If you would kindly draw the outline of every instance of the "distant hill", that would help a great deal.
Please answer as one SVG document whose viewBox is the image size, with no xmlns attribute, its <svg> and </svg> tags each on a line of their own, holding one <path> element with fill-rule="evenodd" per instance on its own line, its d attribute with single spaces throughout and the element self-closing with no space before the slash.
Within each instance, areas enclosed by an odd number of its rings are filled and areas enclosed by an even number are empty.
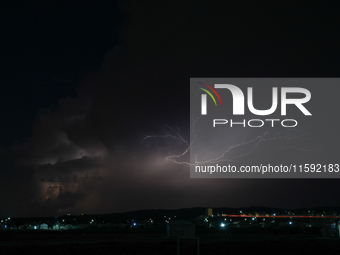
<svg viewBox="0 0 340 255">
<path fill-rule="evenodd" d="M 163 222 L 169 219 L 173 220 L 178 219 L 193 219 L 206 214 L 206 207 L 198 207 L 194 208 L 186 208 L 170 210 L 160 209 L 141 210 L 128 212 L 116 213 L 102 214 L 66 215 L 55 217 L 45 217 L 15 218 L 10 221 L 13 222 L 19 223 L 28 222 L 45 222 L 54 223 L 58 221 L 60 222 L 73 224 L 74 223 L 80 224 L 81 223 L 90 223 L 93 219 L 97 222 L 125 222 L 133 220 L 137 221 L 148 220 L 152 219 L 157 222 Z M 251 206 L 253 207 L 245 207 L 233 208 L 225 207 L 213 208 L 213 215 L 230 214 L 252 214 L 256 213 L 265 214 L 284 214 L 289 211 L 297 214 L 305 213 L 309 211 L 316 213 L 323 213 L 340 214 L 340 207 L 327 206 L 311 208 L 288 209 L 265 207 Z"/>
</svg>

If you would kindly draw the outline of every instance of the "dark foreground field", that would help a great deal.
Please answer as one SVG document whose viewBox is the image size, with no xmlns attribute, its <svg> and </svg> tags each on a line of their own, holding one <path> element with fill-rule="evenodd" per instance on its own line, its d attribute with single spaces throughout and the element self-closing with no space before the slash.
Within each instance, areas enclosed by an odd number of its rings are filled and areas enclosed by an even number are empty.
<svg viewBox="0 0 340 255">
<path fill-rule="evenodd" d="M 177 238 L 165 238 L 166 231 L 144 230 L 140 230 L 115 231 L 107 230 L 67 231 L 6 231 L 0 232 L 0 254 L 26 254 L 31 253 L 36 255 L 43 254 L 53 255 L 82 254 L 177 254 Z M 199 230 L 196 235 L 200 240 L 200 254 L 236 254 L 259 254 L 263 255 L 284 254 L 335 254 L 340 253 L 340 239 L 336 238 L 322 238 L 317 230 L 308 232 L 304 231 L 253 229 L 243 230 L 237 229 L 227 231 L 225 230 Z M 197 254 L 197 243 L 193 240 L 180 240 L 180 254 Z"/>
</svg>

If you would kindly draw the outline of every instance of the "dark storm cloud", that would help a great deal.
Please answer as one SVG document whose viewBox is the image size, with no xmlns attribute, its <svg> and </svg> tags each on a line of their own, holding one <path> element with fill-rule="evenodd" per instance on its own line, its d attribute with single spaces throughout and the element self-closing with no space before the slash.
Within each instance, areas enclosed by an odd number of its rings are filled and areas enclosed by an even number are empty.
<svg viewBox="0 0 340 255">
<path fill-rule="evenodd" d="M 300 204 L 286 202 L 290 194 L 285 195 L 286 183 L 282 180 L 275 181 L 255 180 L 193 180 L 189 178 L 189 168 L 164 160 L 170 154 L 183 152 L 185 145 L 180 139 L 159 138 L 142 142 L 143 137 L 150 135 L 174 135 L 173 131 L 165 126 L 180 128 L 184 139 L 189 139 L 189 77 L 274 76 L 308 75 L 310 68 L 326 75 L 332 74 L 332 70 L 326 71 L 321 62 L 312 61 L 319 58 L 313 47 L 322 47 L 324 42 L 307 41 L 315 33 L 304 29 L 306 22 L 320 27 L 313 13 L 306 13 L 304 4 L 298 3 L 282 3 L 270 4 L 206 1 L 125 1 L 122 8 L 128 18 L 121 30 L 121 44 L 105 54 L 101 69 L 86 75 L 79 81 L 78 96 L 60 101 L 56 109 L 45 109 L 38 114 L 34 123 L 32 136 L 25 142 L 12 146 L 12 151 L 32 172 L 26 186 L 32 196 L 31 203 L 37 207 L 31 210 L 36 214 L 75 213 L 103 213 L 152 208 L 171 208 L 205 206 L 208 198 L 213 206 L 246 206 L 250 205 L 289 206 L 294 207 Z M 291 185 L 310 187 L 310 181 L 293 181 Z M 280 195 L 276 197 L 267 196 L 266 184 Z M 303 201 L 304 193 L 297 193 L 297 201 Z M 306 200 L 301 206 L 314 205 L 311 200 Z M 324 191 L 332 189 L 336 183 L 332 182 Z M 300 11 L 305 13 L 304 19 L 300 18 Z"/>
<path fill-rule="evenodd" d="M 101 160 L 97 158 L 81 157 L 83 158 L 72 160 L 66 161 L 62 163 L 51 164 L 47 164 L 39 166 L 36 170 L 36 174 L 40 177 L 41 182 L 73 182 L 75 183 L 86 180 L 89 178 L 94 180 L 95 179 L 100 179 L 99 173 L 101 164 Z M 88 172 L 86 171 L 90 171 L 90 177 Z"/>
<path fill-rule="evenodd" d="M 65 209 L 72 208 L 78 202 L 83 200 L 86 196 L 86 194 L 85 193 L 65 192 L 59 195 L 54 199 L 49 198 L 45 201 L 43 206 L 46 207 L 48 207 L 51 212 L 55 211 L 59 211 Z"/>
</svg>

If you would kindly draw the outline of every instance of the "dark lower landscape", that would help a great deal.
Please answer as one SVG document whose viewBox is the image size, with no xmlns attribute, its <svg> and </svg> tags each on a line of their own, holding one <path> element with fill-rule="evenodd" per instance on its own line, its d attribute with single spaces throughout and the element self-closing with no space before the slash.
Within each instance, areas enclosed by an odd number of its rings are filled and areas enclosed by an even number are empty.
<svg viewBox="0 0 340 255">
<path fill-rule="evenodd" d="M 0 246 L 1 254 L 26 254 L 27 252 L 35 254 L 159 254 L 254 254 L 333 254 L 340 251 L 340 209 L 331 207 L 307 208 L 289 210 L 261 207 L 251 207 L 247 208 L 191 208 L 172 210 L 144 210 L 113 214 L 91 215 L 73 215 L 69 214 L 55 217 L 33 218 L 6 218 L 0 219 Z"/>
<path fill-rule="evenodd" d="M 177 254 L 177 238 L 166 237 L 166 228 L 153 229 L 105 230 L 85 230 L 46 231 L 41 230 L 35 231 L 31 230 L 15 231 L 2 231 L 0 240 L 1 254 L 24 254 L 28 253 L 37 254 L 145 254 Z M 265 229 L 259 228 L 237 229 L 205 229 L 197 229 L 196 234 L 200 242 L 200 254 L 251 254 L 255 253 L 268 254 L 335 254 L 340 252 L 340 238 L 323 238 L 319 228 L 313 228 L 305 229 L 295 228 Z M 180 254 L 197 254 L 197 247 L 196 240 L 184 239 L 180 239 Z"/>
</svg>

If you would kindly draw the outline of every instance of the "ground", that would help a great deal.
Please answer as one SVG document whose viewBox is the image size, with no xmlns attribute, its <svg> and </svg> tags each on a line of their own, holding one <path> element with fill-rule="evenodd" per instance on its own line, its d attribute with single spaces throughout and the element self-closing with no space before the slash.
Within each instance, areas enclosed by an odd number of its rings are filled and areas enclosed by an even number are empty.
<svg viewBox="0 0 340 255">
<path fill-rule="evenodd" d="M 47 254 L 51 255 L 58 254 L 115 254 L 119 255 L 132 254 L 177 254 L 177 238 L 167 238 L 165 229 L 151 230 L 128 230 L 124 231 L 112 230 L 61 231 L 6 231 L 0 232 L 0 244 L 1 254 L 25 254 L 29 253 L 38 254 Z M 322 238 L 319 230 L 315 229 L 304 231 L 289 229 L 234 229 L 228 230 L 198 229 L 195 234 L 200 240 L 200 255 L 211 254 L 217 255 L 220 254 L 259 254 L 264 255 L 287 254 L 334 254 L 340 252 L 340 239 L 336 238 Z M 193 240 L 180 239 L 180 254 L 197 254 L 197 243 Z"/>
</svg>

